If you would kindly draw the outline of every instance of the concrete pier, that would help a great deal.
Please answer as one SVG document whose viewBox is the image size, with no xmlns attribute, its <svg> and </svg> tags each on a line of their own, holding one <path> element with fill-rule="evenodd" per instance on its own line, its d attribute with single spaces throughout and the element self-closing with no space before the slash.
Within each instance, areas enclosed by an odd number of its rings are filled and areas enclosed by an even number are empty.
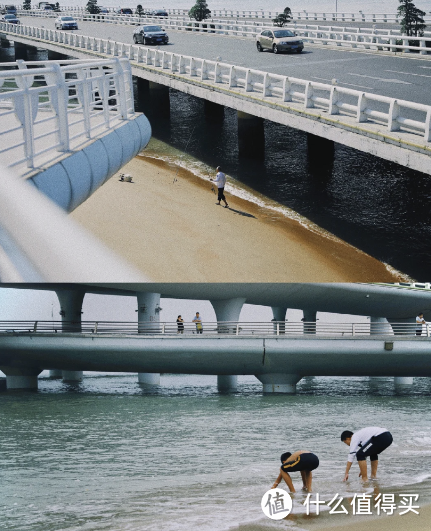
<svg viewBox="0 0 431 531">
<path fill-rule="evenodd" d="M 0 370 L 6 375 L 6 384 L 7 390 L 37 390 L 38 386 L 38 375 L 43 371 L 39 368 L 25 367 L 20 368 L 10 367 L 6 367 L 0 366 Z"/>
<path fill-rule="evenodd" d="M 239 155 L 248 158 L 263 159 L 265 152 L 265 139 L 264 134 L 263 119 L 241 111 L 237 111 L 238 123 L 238 139 Z"/>
<path fill-rule="evenodd" d="M 267 374 L 256 375 L 259 381 L 261 381 L 263 385 L 263 393 L 275 393 L 296 394 L 296 384 L 301 380 L 302 376 L 295 374 L 271 373 Z"/>
<path fill-rule="evenodd" d="M 304 333 L 305 334 L 315 334 L 316 332 L 316 323 L 317 317 L 316 319 L 317 312 L 312 310 L 308 310 L 304 309 L 303 311 Z"/>
<path fill-rule="evenodd" d="M 244 298 L 234 298 L 236 299 L 214 300 L 210 301 L 216 314 L 217 322 L 230 322 L 234 323 L 239 321 L 241 310 L 246 299 Z M 219 392 L 235 392 L 237 389 L 237 375 L 217 375 L 217 384 Z M 219 333 L 225 333 L 230 330 L 223 329 L 219 329 Z"/>
<path fill-rule="evenodd" d="M 275 326 L 275 333 L 277 330 L 277 322 L 278 324 L 278 330 L 280 334 L 284 334 L 285 332 L 285 323 L 286 313 L 288 308 L 283 306 L 284 307 L 280 307 L 272 306 L 271 308 L 273 313 L 273 317 L 276 322 L 274 326 Z"/>
<path fill-rule="evenodd" d="M 59 379 L 63 377 L 63 371 L 55 369 L 49 371 L 49 378 L 52 379 Z"/>
<path fill-rule="evenodd" d="M 204 100 L 204 113 L 207 120 L 213 122 L 223 122 L 224 118 L 224 106 L 210 101 L 208 100 Z"/>
<path fill-rule="evenodd" d="M 15 60 L 28 60 L 28 50 L 26 45 L 16 42 L 15 43 L 14 47 L 15 49 Z"/>
<path fill-rule="evenodd" d="M 160 319 L 160 293 L 137 292 L 138 311 L 138 333 L 149 333 L 153 334 L 158 332 L 158 330 Z M 138 380 L 139 384 L 151 386 L 156 386 L 160 385 L 160 373 L 138 373 Z"/>
<path fill-rule="evenodd" d="M 62 371 L 63 375 L 63 382 L 70 383 L 77 383 L 82 381 L 83 379 L 83 371 Z"/>
<path fill-rule="evenodd" d="M 307 150 L 308 158 L 309 162 L 313 165 L 325 166 L 333 163 L 335 146 L 334 141 L 326 138 L 315 135 L 311 133 L 307 133 Z"/>
</svg>

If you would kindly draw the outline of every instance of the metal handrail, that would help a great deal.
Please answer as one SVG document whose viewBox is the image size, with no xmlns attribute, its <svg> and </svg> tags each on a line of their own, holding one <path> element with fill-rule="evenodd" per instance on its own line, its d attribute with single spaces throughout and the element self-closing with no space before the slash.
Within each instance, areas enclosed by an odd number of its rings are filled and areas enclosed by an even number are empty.
<svg viewBox="0 0 431 531">
<path fill-rule="evenodd" d="M 213 86 L 227 86 L 230 93 L 238 93 L 243 97 L 253 94 L 253 103 L 257 102 L 257 94 L 263 101 L 270 96 L 272 102 L 276 100 L 293 104 L 295 108 L 315 109 L 328 115 L 337 115 L 340 122 L 350 126 L 352 117 L 357 123 L 373 123 L 378 131 L 408 133 L 422 136 L 426 143 L 431 142 L 431 106 L 336 86 L 257 70 L 221 62 L 204 59 L 146 47 L 86 36 L 27 26 L 15 26 L 7 23 L 7 29 L 12 33 L 60 43 L 79 49 L 85 49 L 105 55 L 126 56 L 137 65 L 141 64 L 172 77 L 179 76 L 182 82 L 188 78 L 192 83 L 201 83 L 206 88 Z M 418 149 L 407 142 L 402 146 L 412 149 Z M 4 27 L 5 23 L 0 23 L 0 28 Z"/>
<path fill-rule="evenodd" d="M 240 322 L 236 321 L 216 322 L 202 322 L 202 332 L 194 322 L 184 322 L 181 327 L 175 322 L 160 322 L 150 321 L 140 322 L 86 321 L 79 322 L 73 321 L 0 321 L 0 333 L 29 333 L 34 334 L 59 333 L 128 335 L 187 336 L 194 336 L 198 337 L 214 335 L 233 336 L 264 336 L 322 338 L 353 338 L 363 339 L 389 337 L 393 340 L 399 337 L 412 336 L 426 338 L 430 338 L 430 328 L 428 323 L 419 329 L 417 323 L 345 323 L 273 321 L 269 322 Z"/>
</svg>

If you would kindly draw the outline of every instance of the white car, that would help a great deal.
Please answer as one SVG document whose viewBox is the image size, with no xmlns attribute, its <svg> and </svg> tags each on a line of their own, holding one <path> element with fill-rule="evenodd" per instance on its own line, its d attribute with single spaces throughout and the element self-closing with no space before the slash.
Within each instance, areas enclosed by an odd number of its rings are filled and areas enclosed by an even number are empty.
<svg viewBox="0 0 431 531">
<path fill-rule="evenodd" d="M 78 25 L 76 20 L 73 17 L 69 16 L 59 16 L 55 21 L 55 28 L 58 29 L 62 30 L 71 29 L 78 29 Z"/>
</svg>

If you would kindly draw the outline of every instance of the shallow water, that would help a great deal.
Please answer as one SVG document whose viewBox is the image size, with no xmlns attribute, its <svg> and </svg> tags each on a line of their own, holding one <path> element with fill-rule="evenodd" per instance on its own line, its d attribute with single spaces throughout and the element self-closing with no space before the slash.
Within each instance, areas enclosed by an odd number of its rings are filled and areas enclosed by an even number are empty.
<svg viewBox="0 0 431 531">
<path fill-rule="evenodd" d="M 431 385 L 428 378 L 417 378 L 411 390 L 397 393 L 390 378 L 308 378 L 299 382 L 297 396 L 271 396 L 261 394 L 261 384 L 253 377 L 239 377 L 238 393 L 222 395 L 217 392 L 215 376 L 162 375 L 162 386 L 152 392 L 138 386 L 136 375 L 113 375 L 93 374 L 85 377 L 83 383 L 73 386 L 41 377 L 38 393 L 0 393 L 0 423 L 2 430 L 0 445 L 0 529 L 11 531 L 39 531 L 160 530 L 184 531 L 192 529 L 224 531 L 243 525 L 243 529 L 272 528 L 272 523 L 261 512 L 260 499 L 278 475 L 279 455 L 284 451 L 303 448 L 313 450 L 320 458 L 320 466 L 314 476 L 314 489 L 325 501 L 337 493 L 347 497 L 356 492 L 370 492 L 375 485 L 362 489 L 354 468 L 349 486 L 341 482 L 348 448 L 339 441 L 339 434 L 346 428 L 357 429 L 365 425 L 383 425 L 393 433 L 395 443 L 381 455 L 379 488 L 392 492 L 420 492 L 422 504 L 430 497 L 431 415 L 429 404 Z M 303 514 L 305 495 L 299 491 L 294 498 L 294 515 Z M 300 519 L 281 522 L 284 529 L 299 525 L 306 528 L 312 524 Z M 300 488 L 299 474 L 293 474 L 294 483 Z"/>
</svg>

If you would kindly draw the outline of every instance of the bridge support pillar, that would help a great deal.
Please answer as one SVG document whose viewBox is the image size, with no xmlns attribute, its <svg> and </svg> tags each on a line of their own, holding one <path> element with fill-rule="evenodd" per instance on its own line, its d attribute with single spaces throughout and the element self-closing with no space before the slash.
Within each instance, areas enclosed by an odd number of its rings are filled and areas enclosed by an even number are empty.
<svg viewBox="0 0 431 531">
<path fill-rule="evenodd" d="M 294 374 L 289 374 L 271 373 L 269 374 L 264 374 L 256 375 L 257 379 L 262 382 L 263 386 L 263 393 L 275 393 L 296 394 L 296 384 L 301 380 L 302 376 Z"/>
<path fill-rule="evenodd" d="M 413 383 L 413 377 L 394 377 L 394 381 L 395 387 L 399 387 L 403 388 L 405 386 L 411 386 Z"/>
<path fill-rule="evenodd" d="M 233 298 L 235 299 L 215 300 L 210 301 L 216 314 L 217 323 L 226 322 L 232 322 L 232 329 L 236 327 L 236 323 L 238 322 L 242 307 L 245 302 L 246 298 Z M 217 380 L 218 390 L 222 392 L 235 392 L 237 389 L 237 375 L 218 375 Z M 218 333 L 225 333 L 229 331 L 229 326 L 223 326 L 218 326 Z"/>
<path fill-rule="evenodd" d="M 159 331 L 160 313 L 160 294 L 157 293 L 137 292 L 138 314 L 138 333 L 156 333 Z M 160 373 L 138 373 L 138 383 L 144 385 L 155 386 L 160 385 Z"/>
<path fill-rule="evenodd" d="M 378 335 L 389 331 L 390 327 L 390 326 L 386 318 L 370 316 L 370 335 Z M 370 379 L 373 380 L 373 379 L 378 380 L 380 377 L 371 376 Z"/>
<path fill-rule="evenodd" d="M 401 319 L 392 320 L 394 319 L 388 319 L 388 321 L 391 325 L 393 331 L 395 335 L 407 335 L 407 336 L 415 334 L 415 329 L 414 325 L 416 322 L 416 317 L 411 317 L 413 318 Z M 406 377 L 398 376 L 394 378 L 394 383 L 396 388 L 400 388 L 402 389 L 413 384 L 413 377 Z M 403 327 L 404 324 L 411 325 L 407 327 Z"/>
<path fill-rule="evenodd" d="M 63 374 L 63 372 L 64 371 L 55 369 L 49 371 L 49 378 L 52 379 L 57 379 L 62 378 Z"/>
<path fill-rule="evenodd" d="M 304 334 L 316 334 L 316 323 L 317 319 L 316 318 L 317 312 L 313 310 L 303 310 L 303 320 Z"/>
<path fill-rule="evenodd" d="M 15 60 L 28 60 L 28 50 L 26 45 L 17 42 L 16 41 L 14 45 L 15 49 Z"/>
<path fill-rule="evenodd" d="M 16 368 L 14 367 L 5 367 L 1 366 L 0 370 L 5 373 L 6 377 L 6 386 L 7 390 L 37 390 L 38 386 L 38 375 L 43 371 L 39 368 L 27 367 Z"/>
<path fill-rule="evenodd" d="M 8 39 L 4 38 L 0 38 L 0 47 L 3 48 L 9 48 L 10 46 L 10 41 Z"/>
<path fill-rule="evenodd" d="M 224 119 L 224 106 L 210 101 L 208 100 L 204 100 L 204 112 L 205 116 L 209 121 L 218 122 L 222 122 Z"/>
<path fill-rule="evenodd" d="M 62 332 L 81 332 L 81 326 L 82 306 L 85 294 L 85 290 L 79 289 L 66 289 L 62 290 L 57 290 L 56 292 L 60 305 L 60 314 L 62 318 Z M 69 382 L 80 382 L 83 378 L 83 371 L 63 371 L 63 380 Z"/>
<path fill-rule="evenodd" d="M 154 112 L 161 116 L 165 118 L 169 118 L 170 114 L 170 104 L 169 87 L 155 82 L 149 81 L 148 84 L 148 88 L 150 99 L 151 106 Z"/>
<path fill-rule="evenodd" d="M 326 165 L 333 162 L 334 154 L 334 141 L 321 137 L 315 135 L 311 133 L 307 133 L 307 146 L 308 158 L 310 162 L 314 165 L 318 164 L 319 166 Z"/>
<path fill-rule="evenodd" d="M 236 392 L 237 390 L 237 376 L 235 375 L 218 375 L 217 378 L 217 383 L 218 391 L 221 392 Z"/>
<path fill-rule="evenodd" d="M 83 380 L 83 371 L 62 371 L 63 381 L 64 382 L 72 383 L 75 382 L 75 383 L 80 382 Z"/>
<path fill-rule="evenodd" d="M 265 152 L 265 139 L 264 134 L 263 119 L 241 111 L 237 111 L 238 121 L 238 137 L 239 155 L 248 158 L 263 159 Z"/>
<path fill-rule="evenodd" d="M 287 307 L 271 307 L 272 309 L 274 321 L 279 323 L 278 329 L 280 334 L 284 334 L 285 332 L 285 316 L 286 318 Z M 275 332 L 277 331 L 277 327 L 275 323 Z"/>
</svg>

